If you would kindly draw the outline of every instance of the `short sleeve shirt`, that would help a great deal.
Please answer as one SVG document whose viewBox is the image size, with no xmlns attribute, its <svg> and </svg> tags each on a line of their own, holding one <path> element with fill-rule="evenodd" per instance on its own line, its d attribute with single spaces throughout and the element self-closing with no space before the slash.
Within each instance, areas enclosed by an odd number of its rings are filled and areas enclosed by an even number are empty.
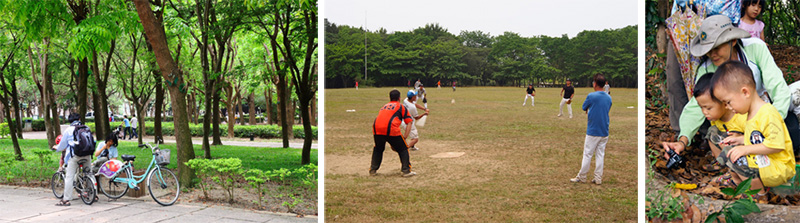
<svg viewBox="0 0 800 223">
<path fill-rule="evenodd" d="M 574 93 L 574 87 L 572 86 L 565 86 L 564 88 L 563 86 L 564 93 L 563 98 L 567 99 L 571 98 Z"/>
<path fill-rule="evenodd" d="M 380 109 L 379 113 L 374 122 L 373 127 L 373 135 L 401 136 L 400 126 L 401 122 L 411 123 L 413 119 L 411 117 L 407 109 L 398 101 L 393 101 L 386 104 Z"/>
<path fill-rule="evenodd" d="M 532 87 L 526 89 L 527 94 L 531 94 L 536 90 Z"/>
<path fill-rule="evenodd" d="M 717 127 L 719 130 L 727 132 L 736 132 L 744 134 L 744 130 L 746 122 L 747 116 L 746 114 L 741 114 L 735 113 L 731 119 L 727 121 L 716 120 L 710 122 L 711 125 Z"/>
<path fill-rule="evenodd" d="M 771 149 L 775 149 L 777 152 L 765 155 L 747 155 L 748 165 L 753 168 L 758 168 L 763 184 L 768 187 L 773 187 L 782 184 L 795 175 L 795 166 L 794 153 L 791 140 L 786 126 L 783 119 L 775 107 L 770 104 L 764 104 L 757 112 L 754 117 L 746 121 L 744 139 L 745 145 L 749 145 L 762 144 Z"/>
<path fill-rule="evenodd" d="M 586 134 L 592 136 L 605 137 L 609 135 L 609 123 L 610 125 L 609 114 L 610 108 L 612 104 L 612 98 L 603 91 L 596 91 L 587 95 L 587 97 L 582 106 L 583 110 L 587 111 L 588 115 L 587 128 Z"/>
</svg>

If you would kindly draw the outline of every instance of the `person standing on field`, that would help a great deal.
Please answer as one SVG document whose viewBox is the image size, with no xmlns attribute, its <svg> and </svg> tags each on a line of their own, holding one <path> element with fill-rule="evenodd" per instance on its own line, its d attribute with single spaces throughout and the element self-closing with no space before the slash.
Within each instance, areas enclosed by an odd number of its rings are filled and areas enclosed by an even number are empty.
<svg viewBox="0 0 800 223">
<path fill-rule="evenodd" d="M 612 102 L 612 98 L 602 90 L 605 83 L 605 79 L 602 75 L 598 74 L 594 77 L 593 86 L 594 92 L 588 94 L 583 104 L 582 109 L 586 111 L 588 120 L 582 160 L 581 168 L 578 174 L 575 178 L 569 180 L 574 183 L 586 181 L 588 171 L 592 156 L 595 156 L 595 165 L 596 163 L 594 178 L 591 182 L 600 185 L 602 181 L 604 162 L 604 151 L 608 141 L 609 131 L 609 113 Z"/>
<path fill-rule="evenodd" d="M 571 84 L 571 80 L 567 80 L 566 82 L 566 86 L 563 87 L 561 93 L 562 99 L 560 103 L 560 105 L 558 117 L 561 117 L 563 113 L 563 108 L 566 103 L 568 110 L 569 114 L 569 118 L 573 117 L 571 106 L 572 97 L 574 96 L 574 88 Z"/>
</svg>

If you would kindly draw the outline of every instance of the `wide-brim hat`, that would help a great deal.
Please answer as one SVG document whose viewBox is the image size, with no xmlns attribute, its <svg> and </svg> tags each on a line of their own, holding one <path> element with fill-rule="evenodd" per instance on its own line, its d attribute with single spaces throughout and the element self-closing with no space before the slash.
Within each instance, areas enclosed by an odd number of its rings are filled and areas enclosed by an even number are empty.
<svg viewBox="0 0 800 223">
<path fill-rule="evenodd" d="M 699 34 L 691 41 L 690 52 L 693 56 L 699 57 L 704 55 L 714 48 L 722 44 L 736 39 L 747 38 L 751 36 L 748 32 L 733 25 L 729 17 L 722 15 L 715 15 L 706 18 L 702 23 Z"/>
</svg>

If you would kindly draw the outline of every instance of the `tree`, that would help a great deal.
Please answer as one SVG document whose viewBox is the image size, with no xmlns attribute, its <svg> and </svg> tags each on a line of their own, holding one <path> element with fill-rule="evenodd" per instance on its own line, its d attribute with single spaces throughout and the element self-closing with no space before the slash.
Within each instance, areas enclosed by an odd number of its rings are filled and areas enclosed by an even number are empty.
<svg viewBox="0 0 800 223">
<path fill-rule="evenodd" d="M 135 7 L 140 19 L 149 43 L 153 48 L 153 52 L 160 69 L 163 79 L 168 83 L 168 88 L 171 95 L 171 100 L 173 107 L 175 135 L 178 153 L 178 173 L 180 183 L 188 186 L 192 185 L 192 179 L 195 178 L 195 174 L 185 163 L 190 159 L 196 158 L 194 152 L 191 140 L 191 133 L 189 129 L 185 98 L 187 87 L 185 84 L 183 71 L 174 60 L 171 55 L 163 25 L 163 13 L 157 18 L 155 13 L 151 9 L 149 0 L 134 0 Z M 160 8 L 164 5 L 158 5 Z"/>
</svg>

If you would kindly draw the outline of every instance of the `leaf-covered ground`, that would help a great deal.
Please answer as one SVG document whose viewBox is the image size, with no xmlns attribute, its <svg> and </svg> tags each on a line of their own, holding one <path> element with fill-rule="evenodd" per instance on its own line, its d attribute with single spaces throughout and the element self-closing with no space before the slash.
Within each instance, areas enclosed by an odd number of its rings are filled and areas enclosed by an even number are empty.
<svg viewBox="0 0 800 223">
<path fill-rule="evenodd" d="M 664 80 L 662 74 L 648 74 L 646 76 L 646 143 L 648 155 L 657 154 L 657 160 L 653 168 L 657 173 L 656 178 L 668 182 L 697 184 L 698 188 L 688 191 L 694 193 L 704 195 L 716 199 L 731 199 L 730 195 L 725 197 L 720 191 L 720 186 L 710 181 L 716 176 L 727 171 L 727 167 L 718 172 L 712 172 L 704 171 L 702 166 L 711 162 L 712 158 L 709 148 L 701 149 L 699 143 L 693 143 L 682 154 L 686 162 L 685 168 L 673 169 L 666 169 L 666 161 L 663 157 L 664 151 L 660 143 L 666 141 L 674 141 L 675 135 L 670 126 L 668 114 L 668 107 L 665 95 Z M 776 63 L 783 71 L 787 81 L 798 80 L 800 74 L 797 70 L 800 65 L 800 48 L 795 46 L 773 45 L 769 47 Z M 800 205 L 800 194 L 785 196 L 778 196 L 770 191 L 768 201 L 763 203 L 787 205 Z M 648 70 L 659 67 L 663 67 L 663 59 L 657 58 L 652 50 L 648 49 Z M 693 141 L 697 142 L 702 141 L 698 134 Z"/>
</svg>

